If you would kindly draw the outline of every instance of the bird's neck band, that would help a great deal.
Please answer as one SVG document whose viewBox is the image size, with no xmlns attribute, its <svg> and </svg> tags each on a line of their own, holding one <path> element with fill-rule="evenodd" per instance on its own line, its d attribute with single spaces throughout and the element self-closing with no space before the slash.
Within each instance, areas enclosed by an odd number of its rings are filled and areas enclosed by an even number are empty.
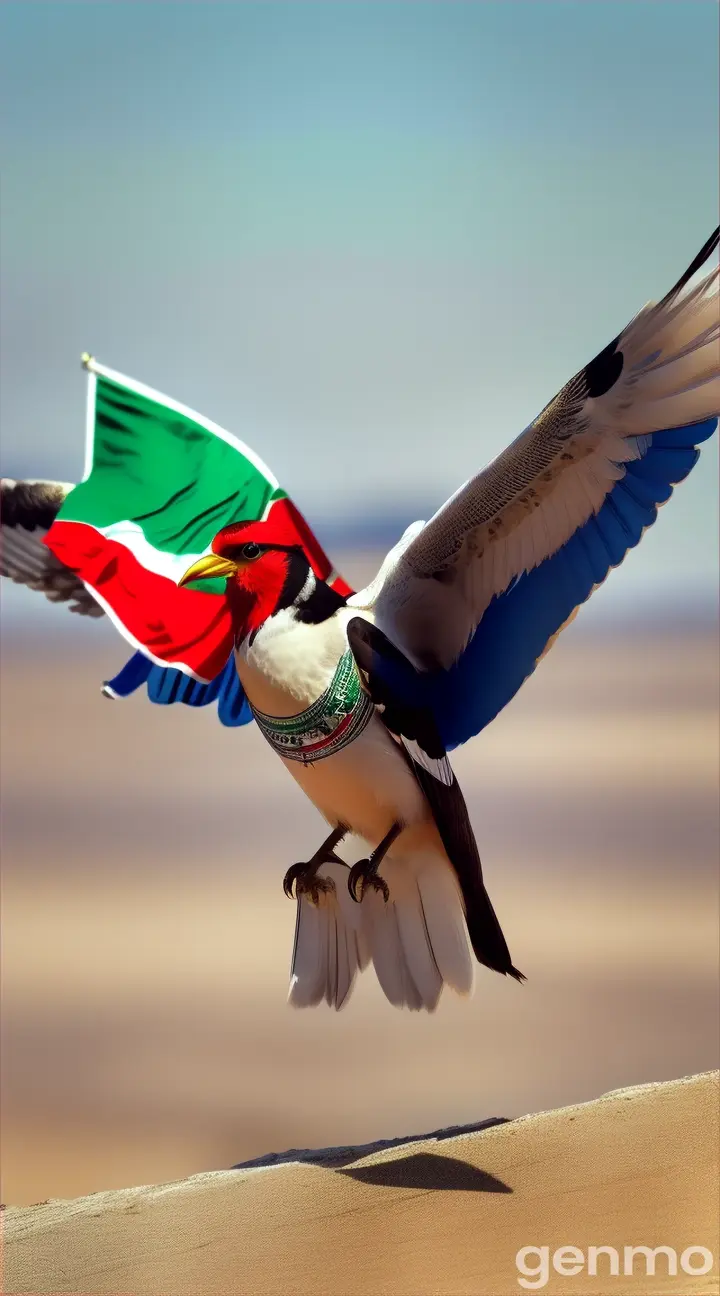
<svg viewBox="0 0 720 1296">
<path fill-rule="evenodd" d="M 353 656 L 349 648 L 341 659 L 329 687 L 307 710 L 289 717 L 273 717 L 252 708 L 254 716 L 265 738 L 277 753 L 285 759 L 310 764 L 339 752 L 358 736 L 367 725 L 373 713 L 373 703 L 362 688 Z"/>
</svg>

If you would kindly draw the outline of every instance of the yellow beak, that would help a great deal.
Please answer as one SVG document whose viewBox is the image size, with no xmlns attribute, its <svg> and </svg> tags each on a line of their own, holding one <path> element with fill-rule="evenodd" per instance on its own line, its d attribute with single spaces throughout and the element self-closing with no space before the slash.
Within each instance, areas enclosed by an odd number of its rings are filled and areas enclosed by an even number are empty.
<svg viewBox="0 0 720 1296">
<path fill-rule="evenodd" d="M 180 588 L 190 583 L 204 579 L 228 577 L 235 575 L 237 568 L 236 564 L 230 560 L 214 554 L 210 554 L 202 557 L 189 568 L 178 583 Z"/>
</svg>

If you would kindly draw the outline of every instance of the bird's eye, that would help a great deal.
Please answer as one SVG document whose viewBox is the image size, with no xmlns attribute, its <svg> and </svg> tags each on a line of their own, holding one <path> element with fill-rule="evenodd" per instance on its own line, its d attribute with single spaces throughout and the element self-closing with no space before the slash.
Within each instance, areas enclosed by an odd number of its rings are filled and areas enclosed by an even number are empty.
<svg viewBox="0 0 720 1296">
<path fill-rule="evenodd" d="M 261 549 L 259 545 L 254 542 L 248 542 L 242 546 L 240 551 L 241 557 L 244 561 L 253 561 L 259 558 L 261 554 Z"/>
</svg>

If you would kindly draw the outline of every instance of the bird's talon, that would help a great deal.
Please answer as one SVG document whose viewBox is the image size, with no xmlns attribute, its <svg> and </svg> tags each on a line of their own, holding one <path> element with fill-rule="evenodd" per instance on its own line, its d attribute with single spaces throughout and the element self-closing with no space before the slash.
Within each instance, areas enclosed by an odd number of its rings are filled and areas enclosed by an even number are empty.
<svg viewBox="0 0 720 1296">
<path fill-rule="evenodd" d="M 304 894 L 316 907 L 321 894 L 334 892 L 335 886 L 333 879 L 316 876 L 315 865 L 309 868 L 306 863 L 293 864 L 287 871 L 283 881 L 283 889 L 286 896 L 291 899 L 295 898 L 299 900 Z"/>
<path fill-rule="evenodd" d="M 348 878 L 348 889 L 351 897 L 356 903 L 360 903 L 364 897 L 366 889 L 371 888 L 381 893 L 386 904 L 389 900 L 389 889 L 384 879 L 375 872 L 375 867 L 370 859 L 359 860 L 352 868 Z"/>
<path fill-rule="evenodd" d="M 300 893 L 305 895 L 316 907 L 319 903 L 320 895 L 335 892 L 335 884 L 332 878 L 317 877 L 305 887 L 300 887 Z"/>
<path fill-rule="evenodd" d="M 371 880 L 375 888 L 376 889 L 380 890 L 385 904 L 389 903 L 390 894 L 388 885 L 383 878 L 377 876 Z"/>
<path fill-rule="evenodd" d="M 283 880 L 283 889 L 286 896 L 292 900 L 295 896 L 298 883 L 303 871 L 307 867 L 305 864 L 299 863 L 291 866 L 287 871 Z"/>
</svg>

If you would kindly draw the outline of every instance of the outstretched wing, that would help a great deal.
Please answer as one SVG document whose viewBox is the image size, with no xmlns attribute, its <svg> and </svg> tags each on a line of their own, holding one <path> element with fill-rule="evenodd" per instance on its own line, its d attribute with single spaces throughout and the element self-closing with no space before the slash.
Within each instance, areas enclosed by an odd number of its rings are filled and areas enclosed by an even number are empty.
<svg viewBox="0 0 720 1296">
<path fill-rule="evenodd" d="M 0 552 L 0 572 L 15 582 L 41 592 L 52 602 L 69 603 L 70 611 L 94 617 L 104 616 L 104 611 L 80 579 L 53 555 L 43 541 L 68 493 L 73 489 L 72 484 L 46 481 L 16 481 L 4 478 L 0 480 L 0 519 L 2 535 L 2 548 Z"/>
<path fill-rule="evenodd" d="M 490 604 L 524 574 L 538 568 L 590 523 L 588 537 L 600 536 L 612 567 L 638 539 L 634 523 L 639 509 L 645 527 L 654 521 L 656 509 L 697 460 L 696 446 L 711 433 L 720 407 L 720 382 L 717 268 L 689 291 L 682 290 L 719 244 L 717 230 L 679 281 L 659 304 L 648 304 L 598 356 L 573 377 L 519 438 L 484 470 L 459 490 L 409 544 L 376 601 L 376 622 L 420 667 L 447 669 L 458 660 Z"/>
<path fill-rule="evenodd" d="M 655 520 L 657 509 L 697 462 L 699 445 L 715 431 L 720 403 L 718 269 L 691 288 L 687 284 L 719 244 L 717 230 L 663 301 L 646 306 L 620 335 L 574 378 L 505 452 L 460 490 L 403 549 L 374 600 L 375 622 L 427 676 L 423 698 L 436 717 L 444 744 L 449 750 L 479 731 L 506 704 L 577 609 Z"/>
</svg>

